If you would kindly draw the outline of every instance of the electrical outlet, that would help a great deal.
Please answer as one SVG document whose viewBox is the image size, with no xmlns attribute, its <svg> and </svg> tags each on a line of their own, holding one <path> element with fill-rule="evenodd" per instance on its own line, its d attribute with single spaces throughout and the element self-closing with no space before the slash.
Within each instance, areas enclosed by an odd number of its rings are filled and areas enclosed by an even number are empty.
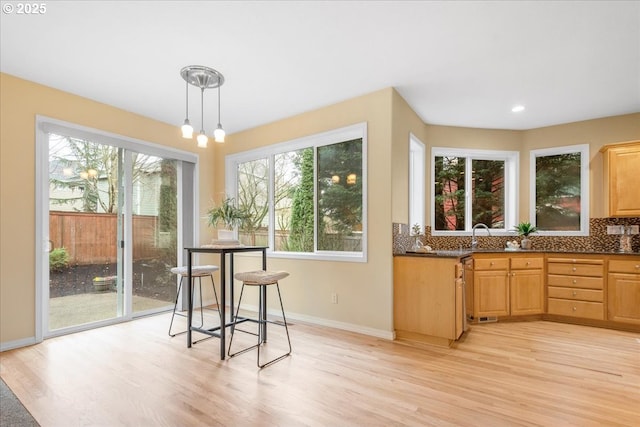
<svg viewBox="0 0 640 427">
<path fill-rule="evenodd" d="M 333 304 L 337 304 L 338 302 L 338 294 L 336 293 L 332 293 L 331 296 L 332 302 Z"/>
<path fill-rule="evenodd" d="M 640 226 L 638 225 L 633 225 L 629 226 L 630 230 L 630 234 L 635 235 L 640 234 Z"/>
<path fill-rule="evenodd" d="M 610 235 L 619 235 L 623 234 L 623 231 L 622 226 L 616 225 L 607 225 L 607 234 Z"/>
</svg>

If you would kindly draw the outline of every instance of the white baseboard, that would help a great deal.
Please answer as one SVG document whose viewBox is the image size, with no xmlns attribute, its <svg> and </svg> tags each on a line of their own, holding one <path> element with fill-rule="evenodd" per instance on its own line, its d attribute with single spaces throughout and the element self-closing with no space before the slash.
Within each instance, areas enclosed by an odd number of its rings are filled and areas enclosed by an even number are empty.
<svg viewBox="0 0 640 427">
<path fill-rule="evenodd" d="M 288 321 L 292 321 L 295 320 L 310 324 L 329 327 L 362 334 L 388 340 L 395 340 L 395 332 L 376 329 L 354 324 L 306 315 L 297 313 L 285 312 Z M 258 312 L 258 306 L 244 305 L 242 309 L 255 312 Z M 268 310 L 268 314 L 280 318 L 282 313 L 278 310 L 272 310 Z"/>
<path fill-rule="evenodd" d="M 0 352 L 2 352 L 22 347 L 33 345 L 37 343 L 36 337 L 30 337 L 18 340 L 0 343 Z"/>
</svg>

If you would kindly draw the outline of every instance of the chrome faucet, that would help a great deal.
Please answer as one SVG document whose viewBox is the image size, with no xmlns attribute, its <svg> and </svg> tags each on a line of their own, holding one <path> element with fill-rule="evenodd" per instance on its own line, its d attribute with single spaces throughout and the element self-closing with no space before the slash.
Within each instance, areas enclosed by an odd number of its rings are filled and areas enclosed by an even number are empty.
<svg viewBox="0 0 640 427">
<path fill-rule="evenodd" d="M 490 237 L 491 235 L 490 230 L 488 226 L 483 223 L 479 223 L 475 225 L 474 225 L 472 229 L 472 239 L 471 248 L 472 250 L 477 249 L 478 243 L 475 233 L 477 228 L 485 228 Z"/>
</svg>

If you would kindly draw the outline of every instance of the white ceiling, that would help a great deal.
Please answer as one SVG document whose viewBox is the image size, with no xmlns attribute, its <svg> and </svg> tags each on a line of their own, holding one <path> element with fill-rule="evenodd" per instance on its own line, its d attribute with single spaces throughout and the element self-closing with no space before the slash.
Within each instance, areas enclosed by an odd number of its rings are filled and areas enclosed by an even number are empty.
<svg viewBox="0 0 640 427">
<path fill-rule="evenodd" d="M 423 120 L 430 124 L 509 129 L 526 129 L 640 111 L 640 2 L 590 1 L 527 2 L 347 1 L 228 2 L 196 1 L 47 1 L 44 15 L 21 15 L 4 9 L 8 3 L 16 7 L 18 2 L 4 2 L 0 18 L 0 63 L 1 71 L 178 126 L 185 120 L 184 82 L 178 73 L 183 66 L 193 64 L 210 66 L 222 72 L 227 80 L 222 87 L 222 123 L 229 134 L 389 87 L 394 86 Z M 218 122 L 215 90 L 205 91 L 205 128 L 210 135 Z M 191 88 L 191 118 L 197 131 L 200 126 L 198 89 Z M 518 115 L 510 111 L 514 104 L 525 104 L 526 110 Z"/>
</svg>

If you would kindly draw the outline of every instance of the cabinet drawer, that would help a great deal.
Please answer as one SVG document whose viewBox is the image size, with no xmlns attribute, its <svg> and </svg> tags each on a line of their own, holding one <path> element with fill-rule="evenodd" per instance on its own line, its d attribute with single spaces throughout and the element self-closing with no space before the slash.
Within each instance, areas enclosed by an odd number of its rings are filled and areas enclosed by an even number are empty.
<svg viewBox="0 0 640 427">
<path fill-rule="evenodd" d="M 549 274 L 547 277 L 547 284 L 550 286 L 554 286 L 576 288 L 599 289 L 603 289 L 603 278 L 599 277 L 590 277 L 570 276 L 566 276 Z"/>
<path fill-rule="evenodd" d="M 511 258 L 510 263 L 511 261 L 511 269 L 543 269 L 543 257 L 528 257 L 526 258 Z"/>
<path fill-rule="evenodd" d="M 640 274 L 640 260 L 609 260 L 609 272 L 631 273 L 633 274 L 635 273 Z"/>
<path fill-rule="evenodd" d="M 583 264 L 604 265 L 604 259 L 592 258 L 569 258 L 551 257 L 547 259 L 549 263 L 556 263 Z"/>
<path fill-rule="evenodd" d="M 603 297 L 604 291 L 600 290 L 586 289 L 569 288 L 559 287 L 548 287 L 548 298 L 559 298 L 564 299 L 588 301 L 595 302 L 603 302 Z"/>
<path fill-rule="evenodd" d="M 509 267 L 509 258 L 487 258 L 485 259 L 474 259 L 475 266 L 475 270 L 507 270 Z"/>
<path fill-rule="evenodd" d="M 597 302 L 575 301 L 564 299 L 548 298 L 548 313 L 551 314 L 575 317 L 602 320 L 604 320 L 604 304 Z"/>
<path fill-rule="evenodd" d="M 584 276 L 603 277 L 603 265 L 584 264 L 574 263 L 548 263 L 548 273 L 553 274 L 580 276 Z"/>
</svg>

